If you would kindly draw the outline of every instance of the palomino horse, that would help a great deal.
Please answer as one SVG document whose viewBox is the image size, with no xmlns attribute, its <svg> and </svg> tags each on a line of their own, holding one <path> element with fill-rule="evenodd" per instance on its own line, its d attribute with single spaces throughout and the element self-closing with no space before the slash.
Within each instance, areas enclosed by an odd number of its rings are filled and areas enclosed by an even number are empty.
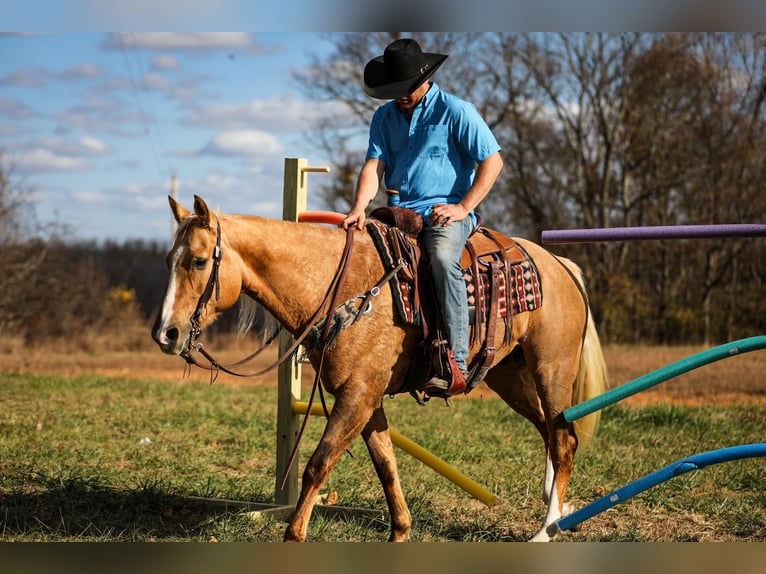
<svg viewBox="0 0 766 574">
<path fill-rule="evenodd" d="M 266 309 L 294 336 L 303 333 L 321 306 L 328 306 L 326 297 L 344 248 L 344 231 L 326 226 L 212 212 L 201 198 L 195 197 L 193 214 L 170 197 L 171 210 L 179 225 L 167 259 L 170 275 L 160 313 L 153 328 L 153 338 L 166 354 L 188 354 L 197 333 L 245 294 Z M 595 431 L 598 415 L 590 415 L 571 425 L 561 415 L 565 409 L 605 390 L 606 371 L 599 340 L 591 317 L 579 269 L 570 261 L 554 256 L 536 244 L 517 239 L 537 265 L 545 293 L 544 305 L 514 317 L 511 342 L 497 349 L 495 361 L 484 381 L 512 408 L 532 422 L 544 440 L 547 458 L 543 497 L 549 508 L 541 528 L 532 540 L 547 541 L 558 533 L 557 521 L 569 508 L 564 502 L 576 449 L 587 443 Z M 408 540 L 412 520 L 403 495 L 383 404 L 383 397 L 403 388 L 411 360 L 423 335 L 419 328 L 397 324 L 390 289 L 383 288 L 368 314 L 340 334 L 319 367 L 319 350 L 310 356 L 326 390 L 336 398 L 321 440 L 304 468 L 301 494 L 283 539 L 301 541 L 306 539 L 309 518 L 320 489 L 345 449 L 359 434 L 363 437 L 384 490 L 391 519 L 390 541 Z M 339 301 L 345 301 L 368 291 L 387 273 L 367 232 L 355 231 L 355 242 Z M 479 350 L 472 347 L 470 360 Z"/>
</svg>

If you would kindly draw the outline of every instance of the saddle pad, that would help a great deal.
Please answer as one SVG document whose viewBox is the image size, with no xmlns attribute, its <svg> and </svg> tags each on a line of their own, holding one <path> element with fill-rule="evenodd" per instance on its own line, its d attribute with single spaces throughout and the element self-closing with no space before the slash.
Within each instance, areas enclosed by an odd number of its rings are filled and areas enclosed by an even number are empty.
<svg viewBox="0 0 766 574">
<path fill-rule="evenodd" d="M 391 287 L 393 302 L 400 319 L 407 324 L 421 325 L 421 311 L 415 303 L 417 299 L 415 291 L 416 287 L 414 282 L 400 280 L 397 273 L 389 282 Z M 385 224 L 378 220 L 371 219 L 366 226 L 368 232 L 372 238 L 387 272 L 394 268 L 399 263 L 388 240 L 389 227 Z"/>
<path fill-rule="evenodd" d="M 500 274 L 498 289 L 499 293 L 498 317 L 507 317 L 507 294 L 508 289 L 507 280 L 510 284 L 511 302 L 512 307 L 511 314 L 515 315 L 536 309 L 542 305 L 542 289 L 537 268 L 532 259 L 508 265 L 508 280 L 504 274 Z M 469 306 L 476 306 L 477 310 L 481 310 L 482 315 L 486 315 L 489 307 L 489 298 L 491 294 L 491 285 L 488 269 L 482 269 L 480 273 L 480 288 L 477 294 L 474 276 L 469 267 L 463 270 Z"/>
<path fill-rule="evenodd" d="M 507 275 L 501 273 L 498 288 L 499 294 L 498 315 L 505 318 L 508 314 L 506 293 L 510 289 L 511 314 L 514 315 L 536 309 L 542 305 L 542 286 L 538 270 L 534 262 L 518 245 L 514 244 L 523 257 L 520 261 L 509 263 Z M 405 280 L 397 275 L 390 280 L 393 300 L 399 319 L 408 324 L 419 325 L 421 321 L 421 310 L 415 306 L 416 296 L 414 282 Z M 480 271 L 478 279 L 474 277 L 470 265 L 462 270 L 466 284 L 466 295 L 470 306 L 474 306 L 485 316 L 488 310 L 491 293 L 491 284 L 488 265 L 479 265 Z M 388 226 L 376 220 L 368 220 L 367 231 L 371 236 L 387 271 L 392 269 L 398 263 L 388 242 Z M 475 288 L 478 281 L 479 289 Z"/>
</svg>

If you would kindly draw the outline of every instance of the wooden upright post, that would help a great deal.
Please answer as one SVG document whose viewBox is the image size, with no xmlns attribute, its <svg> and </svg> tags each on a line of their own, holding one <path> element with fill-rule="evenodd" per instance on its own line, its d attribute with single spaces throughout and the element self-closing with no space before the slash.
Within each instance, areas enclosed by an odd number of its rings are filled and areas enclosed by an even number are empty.
<svg viewBox="0 0 766 574">
<path fill-rule="evenodd" d="M 301 365 L 293 358 L 282 363 L 278 369 L 278 396 L 275 501 L 277 504 L 294 505 L 297 501 L 299 493 L 298 484 L 298 470 L 297 457 L 289 467 L 291 454 L 297 439 L 300 423 L 299 417 L 293 413 L 292 404 L 301 399 Z M 283 219 L 289 221 L 297 221 L 299 212 L 307 210 L 307 190 L 306 181 L 301 168 L 306 166 L 306 159 L 286 158 L 284 169 Z M 280 356 L 293 344 L 293 337 L 283 330 L 279 339 L 279 354 Z M 287 477 L 283 489 L 282 482 L 286 472 Z"/>
<path fill-rule="evenodd" d="M 295 358 L 280 364 L 278 371 L 278 396 L 275 503 L 286 505 L 294 505 L 299 497 L 298 478 L 298 462 L 297 457 L 290 466 L 290 456 L 296 442 L 300 426 L 300 416 L 294 413 L 293 404 L 301 399 L 301 366 Z M 329 167 L 308 167 L 306 160 L 301 158 L 286 158 L 284 170 L 283 219 L 287 221 L 298 221 L 299 214 L 307 209 L 307 173 L 312 172 L 329 172 Z M 295 339 L 288 333 L 282 331 L 279 341 L 279 352 L 280 356 L 291 347 Z M 283 488 L 281 483 L 287 475 Z"/>
</svg>

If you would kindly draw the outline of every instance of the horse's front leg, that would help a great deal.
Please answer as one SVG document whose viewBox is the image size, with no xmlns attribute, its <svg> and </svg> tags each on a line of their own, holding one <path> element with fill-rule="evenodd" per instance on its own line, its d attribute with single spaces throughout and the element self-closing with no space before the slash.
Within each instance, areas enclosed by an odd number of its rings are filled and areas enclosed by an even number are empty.
<svg viewBox="0 0 766 574">
<path fill-rule="evenodd" d="M 320 442 L 308 461 L 303 473 L 301 493 L 297 502 L 295 512 L 286 530 L 284 537 L 284 541 L 302 541 L 306 539 L 309 520 L 318 494 L 328 477 L 330 472 L 352 440 L 358 436 L 372 414 L 373 407 L 362 404 L 350 404 L 341 397 L 336 397 L 336 401 Z"/>
<path fill-rule="evenodd" d="M 362 432 L 363 437 L 366 443 L 377 474 L 382 484 L 391 518 L 391 532 L 389 540 L 394 542 L 407 541 L 411 527 L 411 517 L 400 484 L 396 460 L 387 420 L 382 406 L 376 409 L 372 417 Z"/>
</svg>

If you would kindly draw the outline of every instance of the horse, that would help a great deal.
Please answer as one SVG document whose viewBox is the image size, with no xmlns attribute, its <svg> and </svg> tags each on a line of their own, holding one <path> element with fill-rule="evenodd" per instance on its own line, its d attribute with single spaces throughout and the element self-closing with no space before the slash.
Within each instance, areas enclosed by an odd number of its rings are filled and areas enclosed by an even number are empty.
<svg viewBox="0 0 766 574">
<path fill-rule="evenodd" d="M 165 354 L 188 355 L 199 332 L 244 296 L 262 307 L 295 336 L 306 331 L 320 308 L 330 309 L 327 293 L 347 243 L 344 230 L 325 225 L 284 221 L 251 215 L 234 215 L 211 210 L 203 199 L 195 195 L 193 213 L 169 196 L 172 213 L 178 225 L 166 261 L 170 274 L 161 306 L 151 334 Z M 549 507 L 534 541 L 549 541 L 559 533 L 557 521 L 571 511 L 565 499 L 576 450 L 588 444 L 598 424 L 598 412 L 568 424 L 561 412 L 606 390 L 606 365 L 588 301 L 581 270 L 572 261 L 554 255 L 532 241 L 514 238 L 536 263 L 545 293 L 544 305 L 513 317 L 511 337 L 496 336 L 501 343 L 484 381 L 507 404 L 533 424 L 543 439 L 546 457 L 542 499 Z M 323 433 L 303 471 L 300 495 L 283 540 L 304 542 L 316 497 L 338 460 L 356 436 L 362 435 L 383 489 L 390 516 L 390 541 L 408 541 L 412 518 L 402 490 L 382 398 L 403 390 L 412 358 L 423 338 L 422 330 L 397 320 L 390 289 L 383 287 L 364 317 L 339 334 L 331 347 L 314 350 L 309 358 L 334 403 Z M 354 244 L 339 297 L 343 302 L 367 291 L 387 274 L 368 232 L 354 229 Z M 475 341 L 470 352 L 469 363 L 479 350 Z"/>
</svg>

